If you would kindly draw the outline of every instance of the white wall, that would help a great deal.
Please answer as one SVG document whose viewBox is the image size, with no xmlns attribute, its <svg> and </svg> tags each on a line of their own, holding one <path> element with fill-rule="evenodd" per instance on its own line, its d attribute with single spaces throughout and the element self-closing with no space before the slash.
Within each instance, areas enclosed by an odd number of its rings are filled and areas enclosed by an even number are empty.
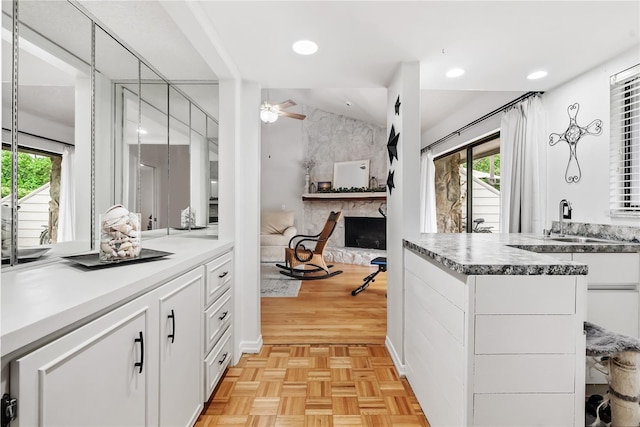
<svg viewBox="0 0 640 427">
<path fill-rule="evenodd" d="M 309 106 L 297 106 L 286 110 L 306 114 L 307 118 L 303 121 L 281 117 L 274 123 L 261 125 L 262 150 L 261 207 L 262 211 L 286 209 L 295 212 L 295 224 L 300 233 L 314 223 L 304 219 L 304 205 L 301 199 L 305 184 L 305 171 L 302 165 L 304 159 L 311 158 L 316 162 L 310 173 L 311 182 L 326 181 L 333 181 L 333 166 L 335 162 L 355 160 L 370 159 L 370 175 L 375 176 L 382 185 L 386 179 L 386 142 L 385 129 L 375 125 L 328 112 Z M 278 91 L 269 90 L 269 99 L 281 101 Z M 267 91 L 263 90 L 263 99 L 267 99 Z"/>
<path fill-rule="evenodd" d="M 282 117 L 272 124 L 261 123 L 261 211 L 268 211 L 279 210 L 283 208 L 295 212 L 295 224 L 299 231 L 302 227 L 303 205 L 301 198 L 304 185 L 304 173 L 302 167 L 304 148 L 302 134 L 303 121 Z M 263 90 L 263 99 L 266 99 L 265 91 Z M 288 111 L 297 111 L 291 107 Z M 277 95 L 270 93 L 272 97 Z"/>
<path fill-rule="evenodd" d="M 394 172 L 395 187 L 387 198 L 387 259 L 388 263 L 387 278 L 387 330 L 386 345 L 399 372 L 404 374 L 404 301 L 403 238 L 418 235 L 420 210 L 419 205 L 420 149 L 420 65 L 416 62 L 401 64 L 388 88 L 387 109 L 387 133 L 394 126 L 396 133 L 400 133 L 398 144 L 398 160 L 389 165 L 389 170 Z M 400 114 L 395 116 L 394 104 L 399 95 L 401 103 Z"/>
<path fill-rule="evenodd" d="M 582 179 L 577 183 L 567 183 L 564 176 L 569 156 L 569 148 L 567 142 L 560 142 L 554 146 L 549 146 L 548 139 L 539 143 L 546 145 L 548 163 L 547 208 L 545 224 L 550 225 L 552 220 L 558 221 L 558 205 L 560 200 L 565 198 L 571 202 L 573 207 L 572 221 L 588 223 L 640 226 L 640 218 L 612 218 L 609 214 L 609 147 L 610 133 L 609 88 L 610 76 L 626 69 L 640 62 L 640 51 L 637 47 L 577 77 L 565 84 L 545 93 L 542 98 L 547 115 L 548 135 L 553 132 L 562 134 L 570 124 L 566 107 L 577 102 L 580 106 L 576 121 L 579 126 L 584 127 L 596 119 L 603 120 L 603 130 L 600 136 L 583 136 L 577 144 L 577 155 L 582 172 Z"/>
</svg>

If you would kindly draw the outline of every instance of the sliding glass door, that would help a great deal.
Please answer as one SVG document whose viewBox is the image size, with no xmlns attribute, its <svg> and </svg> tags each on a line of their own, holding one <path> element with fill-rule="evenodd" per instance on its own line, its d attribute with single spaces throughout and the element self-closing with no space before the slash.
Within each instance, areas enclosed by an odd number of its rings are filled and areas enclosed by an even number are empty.
<svg viewBox="0 0 640 427">
<path fill-rule="evenodd" d="M 436 207 L 438 232 L 446 233 L 467 232 L 499 232 L 500 216 L 500 143 L 499 132 L 453 152 L 448 153 L 435 159 Z"/>
</svg>

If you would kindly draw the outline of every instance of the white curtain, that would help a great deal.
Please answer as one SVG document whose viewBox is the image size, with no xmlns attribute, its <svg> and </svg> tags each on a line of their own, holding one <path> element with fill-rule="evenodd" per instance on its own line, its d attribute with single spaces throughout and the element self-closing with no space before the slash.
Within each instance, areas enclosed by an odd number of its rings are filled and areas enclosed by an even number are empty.
<svg viewBox="0 0 640 427">
<path fill-rule="evenodd" d="M 546 210 L 546 202 L 544 196 L 546 189 L 546 172 L 545 151 L 547 138 L 546 131 L 545 114 L 540 96 L 532 96 L 503 113 L 500 130 L 501 146 L 501 219 L 500 229 L 504 232 L 517 233 L 534 233 L 541 234 L 544 227 L 544 217 Z"/>
<path fill-rule="evenodd" d="M 420 226 L 422 233 L 433 233 L 437 232 L 436 210 L 435 185 L 435 167 L 433 157 L 431 150 L 427 150 L 421 153 L 420 200 L 421 211 Z"/>
<path fill-rule="evenodd" d="M 74 163 L 75 151 L 74 147 L 64 146 L 61 168 L 59 212 L 58 225 L 58 235 L 57 242 L 71 241 L 75 239 L 75 196 Z"/>
</svg>

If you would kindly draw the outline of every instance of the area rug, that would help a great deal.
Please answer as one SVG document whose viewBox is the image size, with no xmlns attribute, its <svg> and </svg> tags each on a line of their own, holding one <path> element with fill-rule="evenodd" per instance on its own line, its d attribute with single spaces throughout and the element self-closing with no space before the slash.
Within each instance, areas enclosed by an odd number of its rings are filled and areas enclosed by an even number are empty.
<svg viewBox="0 0 640 427">
<path fill-rule="evenodd" d="M 301 280 L 289 278 L 279 273 L 279 268 L 275 266 L 275 263 L 261 263 L 261 290 L 260 288 L 261 297 L 297 297 L 301 284 Z"/>
</svg>

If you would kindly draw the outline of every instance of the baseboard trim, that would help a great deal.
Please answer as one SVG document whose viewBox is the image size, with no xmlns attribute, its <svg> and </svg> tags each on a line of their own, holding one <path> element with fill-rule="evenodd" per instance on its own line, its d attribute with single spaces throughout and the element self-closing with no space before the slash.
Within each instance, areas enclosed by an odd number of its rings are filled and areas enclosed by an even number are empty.
<svg viewBox="0 0 640 427">
<path fill-rule="evenodd" d="M 253 341 L 241 341 L 239 345 L 239 349 L 241 354 L 248 353 L 254 354 L 259 353 L 263 345 L 262 335 L 260 335 L 257 340 Z"/>
<path fill-rule="evenodd" d="M 393 344 L 388 336 L 386 336 L 385 341 L 385 346 L 389 352 L 392 360 L 397 371 L 400 377 L 406 377 L 406 366 L 403 364 L 401 359 Z"/>
</svg>

